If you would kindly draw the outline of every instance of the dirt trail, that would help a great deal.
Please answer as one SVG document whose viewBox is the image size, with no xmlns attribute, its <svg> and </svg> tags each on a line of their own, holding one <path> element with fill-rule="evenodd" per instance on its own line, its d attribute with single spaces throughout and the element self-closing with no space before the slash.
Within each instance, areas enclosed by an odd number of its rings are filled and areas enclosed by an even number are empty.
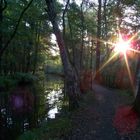
<svg viewBox="0 0 140 140">
<path fill-rule="evenodd" d="M 90 95 L 85 95 L 84 103 L 81 105 L 84 106 L 84 107 L 74 113 L 73 112 L 72 119 L 73 129 L 70 135 L 65 138 L 65 140 L 140 140 L 140 135 L 138 131 L 136 131 L 128 135 L 120 135 L 113 125 L 113 120 L 116 110 L 119 106 L 122 106 L 127 105 L 132 103 L 129 96 L 126 96 L 122 95 L 115 90 L 108 89 L 102 86 L 98 85 L 94 85 L 93 88 L 94 92 L 89 94 Z"/>
</svg>

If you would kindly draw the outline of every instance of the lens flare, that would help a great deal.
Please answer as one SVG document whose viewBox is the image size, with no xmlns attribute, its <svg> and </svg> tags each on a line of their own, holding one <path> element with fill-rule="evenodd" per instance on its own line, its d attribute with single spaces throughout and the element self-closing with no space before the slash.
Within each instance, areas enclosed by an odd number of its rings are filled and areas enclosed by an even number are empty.
<svg viewBox="0 0 140 140">
<path fill-rule="evenodd" d="M 114 49 L 116 52 L 126 54 L 127 50 L 131 49 L 130 48 L 130 40 L 125 41 L 122 36 L 123 35 L 119 34 L 119 38 L 117 43 L 115 45 L 115 49 Z"/>
<path fill-rule="evenodd" d="M 131 69 L 130 71 L 129 59 L 128 57 L 130 56 L 132 52 L 138 54 L 140 54 L 140 50 L 134 49 L 134 39 L 136 38 L 137 41 L 138 33 L 136 33 L 132 36 L 131 37 L 126 35 L 122 35 L 120 31 L 119 30 L 118 37 L 118 38 L 116 42 L 113 41 L 113 42 L 106 41 L 97 39 L 97 38 L 95 39 L 105 44 L 107 44 L 113 47 L 109 50 L 112 50 L 109 52 L 113 52 L 113 55 L 110 55 L 110 56 L 100 67 L 98 71 L 102 72 L 104 68 L 111 63 L 117 61 L 118 59 L 119 58 L 125 61 L 125 65 L 127 70 L 128 75 L 133 92 L 133 94 L 135 90 L 133 80 L 134 80 L 132 74 Z M 118 57 L 117 57 L 120 53 L 121 55 Z M 114 49 L 114 53 L 113 51 Z M 123 58 L 125 59 L 122 59 Z"/>
<path fill-rule="evenodd" d="M 125 62 L 128 74 L 130 82 L 133 92 L 134 93 L 135 93 L 135 89 L 133 81 L 132 75 L 128 61 L 126 54 L 124 54 Z M 134 94 L 134 96 L 135 96 L 135 95 Z"/>
</svg>

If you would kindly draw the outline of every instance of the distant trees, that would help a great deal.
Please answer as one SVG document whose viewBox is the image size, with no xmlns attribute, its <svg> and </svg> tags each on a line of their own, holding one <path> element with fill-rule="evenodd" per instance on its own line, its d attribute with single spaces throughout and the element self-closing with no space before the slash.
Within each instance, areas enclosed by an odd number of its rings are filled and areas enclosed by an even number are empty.
<svg viewBox="0 0 140 140">
<path fill-rule="evenodd" d="M 102 13 L 101 9 L 102 5 L 102 0 L 98 0 L 98 4 L 97 19 L 97 37 L 96 52 L 96 80 L 99 80 L 99 75 L 100 61 L 100 56 L 101 52 L 100 54 L 101 44 L 101 27 L 102 15 L 101 17 Z"/>
</svg>

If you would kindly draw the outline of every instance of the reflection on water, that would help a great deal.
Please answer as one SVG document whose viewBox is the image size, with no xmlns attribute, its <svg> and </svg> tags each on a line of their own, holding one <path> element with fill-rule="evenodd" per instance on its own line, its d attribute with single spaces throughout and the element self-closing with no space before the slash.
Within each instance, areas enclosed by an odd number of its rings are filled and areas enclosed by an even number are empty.
<svg viewBox="0 0 140 140">
<path fill-rule="evenodd" d="M 62 79 L 58 78 L 60 79 L 55 79 L 47 81 L 46 86 L 45 95 L 46 103 L 49 109 L 48 114 L 48 116 L 47 117 L 52 119 L 55 118 L 56 114 L 58 114 L 61 109 L 63 96 L 62 90 L 63 88 L 63 84 Z"/>
<path fill-rule="evenodd" d="M 62 94 L 62 89 L 58 89 L 60 90 L 54 90 L 49 92 L 47 96 L 48 105 L 51 107 L 48 113 L 48 117 L 51 118 L 55 118 L 55 114 L 59 112 L 58 110 L 59 110 L 58 106 L 61 101 L 59 100 L 63 97 Z M 47 91 L 46 92 L 47 94 Z"/>
<path fill-rule="evenodd" d="M 48 117 L 52 119 L 55 118 L 55 114 L 58 113 L 58 109 L 56 105 L 55 107 L 48 112 Z"/>
</svg>

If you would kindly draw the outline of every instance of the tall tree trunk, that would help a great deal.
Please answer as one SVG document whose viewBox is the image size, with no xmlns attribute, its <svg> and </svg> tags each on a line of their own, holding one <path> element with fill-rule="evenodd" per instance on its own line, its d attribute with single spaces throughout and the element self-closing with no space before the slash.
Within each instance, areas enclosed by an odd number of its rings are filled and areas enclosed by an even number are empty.
<svg viewBox="0 0 140 140">
<path fill-rule="evenodd" d="M 83 55 L 84 41 L 84 19 L 83 6 L 84 3 L 83 0 L 82 1 L 80 8 L 81 6 L 81 17 L 80 15 L 81 21 L 81 44 L 80 57 L 80 71 L 82 71 L 83 67 Z"/>
<path fill-rule="evenodd" d="M 41 22 L 37 23 L 36 32 L 35 42 L 34 46 L 35 44 L 34 58 L 33 70 L 33 74 L 35 74 L 37 66 L 38 55 L 39 43 L 40 39 L 39 41 L 40 35 L 40 29 L 38 32 L 38 30 L 40 23 Z"/>
<path fill-rule="evenodd" d="M 77 47 L 74 46 L 73 37 L 73 33 L 72 29 L 71 22 L 69 19 L 69 16 L 68 18 L 68 25 L 70 33 L 71 45 L 72 50 L 72 54 L 71 61 L 73 66 L 75 66 L 75 53 L 76 49 L 75 48 Z"/>
<path fill-rule="evenodd" d="M 101 32 L 101 12 L 102 0 L 98 0 L 98 13 L 97 20 L 98 18 L 97 25 L 97 39 L 96 54 L 96 80 L 99 80 L 99 75 L 100 61 L 100 48 L 101 42 L 100 44 Z"/>
<path fill-rule="evenodd" d="M 26 73 L 30 71 L 31 62 L 31 58 L 30 51 L 31 53 L 31 48 L 33 44 L 32 42 L 28 42 L 30 43 L 26 45 L 29 45 L 27 49 L 27 50 L 26 54 L 27 52 L 26 60 L 26 66 L 25 71 Z"/>
<path fill-rule="evenodd" d="M 56 14 L 55 5 L 55 1 L 53 0 L 45 0 L 47 5 L 47 12 L 50 20 L 53 26 L 53 30 L 56 37 L 60 52 L 60 54 L 62 62 L 65 75 L 66 79 L 66 93 L 68 94 L 69 100 L 69 104 L 71 109 L 79 107 L 78 106 L 78 97 L 80 93 L 79 86 L 78 78 L 76 72 L 72 66 L 69 61 L 67 52 L 65 46 L 64 41 L 56 20 Z"/>
<path fill-rule="evenodd" d="M 62 15 L 63 23 L 63 39 L 65 36 L 66 31 L 65 26 L 65 16 L 67 12 L 70 1 L 71 0 L 67 0 L 64 11 L 63 12 L 63 17 Z M 65 40 L 65 39 L 64 38 L 64 40 Z"/>
<path fill-rule="evenodd" d="M 66 43 L 66 29 L 65 25 L 66 27 L 65 22 L 65 16 L 67 12 L 70 1 L 71 0 L 67 0 L 65 7 L 65 10 L 64 8 L 62 18 L 63 32 L 63 38 L 65 46 L 67 52 L 68 58 L 71 64 L 73 64 L 71 60 L 69 51 L 68 47 Z"/>
<path fill-rule="evenodd" d="M 90 64 L 90 69 L 92 73 L 90 74 L 92 74 L 91 77 L 91 91 L 93 88 L 92 89 L 93 85 L 93 50 L 94 44 L 93 37 L 92 35 L 91 44 L 92 44 L 91 47 L 91 51 Z"/>
<path fill-rule="evenodd" d="M 104 32 L 103 37 L 106 42 L 107 42 L 108 29 L 107 16 L 107 0 L 104 0 L 104 4 L 103 8 L 104 12 Z M 108 46 L 108 43 L 106 43 L 104 44 L 107 51 L 105 52 L 108 54 L 107 57 L 108 59 L 110 55 L 109 54 L 110 51 L 108 50 L 110 50 Z"/>
</svg>

